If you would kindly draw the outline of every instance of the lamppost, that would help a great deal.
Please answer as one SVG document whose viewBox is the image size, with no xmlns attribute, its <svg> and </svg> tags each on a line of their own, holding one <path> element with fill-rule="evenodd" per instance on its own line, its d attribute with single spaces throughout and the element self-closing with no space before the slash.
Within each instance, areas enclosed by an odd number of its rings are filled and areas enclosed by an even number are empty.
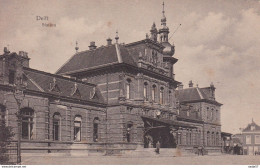
<svg viewBox="0 0 260 168">
<path fill-rule="evenodd" d="M 13 91 L 14 97 L 15 101 L 16 100 L 18 108 L 18 110 L 16 114 L 17 118 L 17 122 L 18 126 L 17 133 L 18 138 L 17 139 L 17 164 L 20 164 L 21 162 L 21 135 L 22 131 L 21 128 L 21 124 L 22 116 L 20 112 L 21 108 L 21 105 L 23 101 L 25 96 L 24 93 L 25 86 L 23 82 L 23 77 L 22 64 L 21 59 L 18 63 L 18 65 L 16 71 L 16 80 Z"/>
<path fill-rule="evenodd" d="M 17 90 L 17 88 L 15 88 L 14 91 L 14 97 L 17 103 L 18 109 L 17 114 L 16 112 L 18 126 L 18 130 L 17 135 L 18 135 L 17 144 L 17 163 L 20 164 L 21 162 L 21 131 L 22 133 L 21 126 L 21 119 L 22 117 L 20 112 L 21 108 L 21 104 L 24 98 L 23 90 Z"/>
</svg>

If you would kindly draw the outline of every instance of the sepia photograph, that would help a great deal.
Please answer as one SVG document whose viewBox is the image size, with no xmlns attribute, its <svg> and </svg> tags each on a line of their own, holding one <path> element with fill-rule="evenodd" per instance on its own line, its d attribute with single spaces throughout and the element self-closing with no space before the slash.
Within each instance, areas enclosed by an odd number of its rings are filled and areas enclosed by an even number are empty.
<svg viewBox="0 0 260 168">
<path fill-rule="evenodd" d="M 242 165 L 248 168 L 257 168 L 260 163 L 260 0 L 106 0 L 0 0 L 0 162 L 1 168 L 12 166 L 49 165 L 47 166 L 74 165 L 188 165 Z"/>
</svg>

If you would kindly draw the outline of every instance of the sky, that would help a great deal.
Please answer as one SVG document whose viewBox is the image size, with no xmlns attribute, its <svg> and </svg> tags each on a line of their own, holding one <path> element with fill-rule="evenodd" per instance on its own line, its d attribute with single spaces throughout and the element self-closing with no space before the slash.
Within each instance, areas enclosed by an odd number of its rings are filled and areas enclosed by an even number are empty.
<svg viewBox="0 0 260 168">
<path fill-rule="evenodd" d="M 239 128 L 245 128 L 253 119 L 260 126 L 260 8 L 260 0 L 165 0 L 165 14 L 167 18 L 167 25 L 170 30 L 170 42 L 175 45 L 175 56 L 179 60 L 175 65 L 176 80 L 183 82 L 185 88 L 190 80 L 202 87 L 208 87 L 212 81 L 216 88 L 216 101 L 223 103 L 221 114 L 222 131 L 234 133 L 240 133 Z M 128 43 L 144 39 L 154 21 L 159 29 L 162 12 L 162 0 L 64 0 L 0 0 L 0 49 L 8 45 L 11 52 L 27 51 L 30 59 L 30 67 L 44 71 L 54 73 L 75 53 L 75 42 L 78 41 L 79 51 L 87 51 L 90 41 L 95 41 L 97 46 L 106 45 L 106 40 L 109 36 L 114 41 L 115 33 L 118 29 L 119 43 Z M 36 20 L 37 16 L 47 16 L 49 20 Z M 56 24 L 52 27 L 44 27 L 42 23 Z M 179 29 L 173 34 L 177 28 Z"/>
</svg>

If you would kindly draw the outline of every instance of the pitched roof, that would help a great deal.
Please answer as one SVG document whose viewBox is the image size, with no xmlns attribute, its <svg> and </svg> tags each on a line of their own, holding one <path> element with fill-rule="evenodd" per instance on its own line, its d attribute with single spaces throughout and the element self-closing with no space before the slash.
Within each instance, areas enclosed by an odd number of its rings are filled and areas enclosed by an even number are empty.
<svg viewBox="0 0 260 168">
<path fill-rule="evenodd" d="M 248 124 L 248 126 L 241 132 L 249 132 L 260 131 L 260 126 L 258 125 L 253 121 L 251 122 L 253 123 Z M 256 128 L 253 130 L 251 130 L 251 126 L 252 127 Z"/>
<path fill-rule="evenodd" d="M 197 100 L 206 99 L 208 98 L 206 94 L 201 89 L 197 87 L 191 87 L 193 88 L 188 88 L 180 90 L 176 90 L 176 93 L 178 98 L 180 102 L 186 101 L 190 101 Z"/>
<path fill-rule="evenodd" d="M 112 44 L 114 45 L 102 46 L 96 49 L 90 50 L 85 51 L 77 53 L 70 58 L 56 73 L 57 74 L 64 74 L 73 72 L 77 72 L 90 69 L 96 67 L 105 66 L 110 64 L 119 63 L 125 63 L 136 66 L 136 64 L 133 60 L 133 59 L 129 54 L 127 50 L 124 45 L 118 44 Z"/>
<path fill-rule="evenodd" d="M 104 100 L 98 88 L 96 88 L 96 85 L 84 82 L 79 81 L 72 79 L 44 72 L 29 68 L 24 68 L 24 73 L 27 79 L 27 89 L 40 92 L 47 93 L 63 97 L 72 98 L 80 100 L 94 102 L 98 103 L 102 103 L 105 101 Z M 96 92 L 97 97 L 93 98 L 90 96 L 94 94 L 91 92 Z M 76 89 L 78 94 L 74 94 Z"/>
<path fill-rule="evenodd" d="M 218 101 L 213 100 L 207 95 L 210 95 L 206 92 L 208 92 L 208 89 L 206 88 L 191 87 L 189 88 L 178 90 L 176 90 L 176 94 L 177 98 L 180 102 L 186 102 L 197 101 L 201 101 L 205 100 L 213 102 L 220 105 L 223 105 L 217 102 Z"/>
</svg>

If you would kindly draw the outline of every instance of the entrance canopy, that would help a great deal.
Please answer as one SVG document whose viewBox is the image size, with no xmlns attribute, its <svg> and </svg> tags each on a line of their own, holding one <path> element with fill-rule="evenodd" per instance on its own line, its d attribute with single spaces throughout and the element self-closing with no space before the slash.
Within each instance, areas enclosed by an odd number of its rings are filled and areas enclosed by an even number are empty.
<svg viewBox="0 0 260 168">
<path fill-rule="evenodd" d="M 177 121 L 167 119 L 163 118 L 157 119 L 159 118 L 155 118 L 148 116 L 141 116 L 144 121 L 147 121 L 153 123 L 156 123 L 157 128 L 159 126 L 172 126 L 176 128 L 176 127 L 179 128 L 179 127 L 186 128 L 197 128 L 194 126 L 192 126 L 188 124 Z M 154 125 L 152 127 L 156 125 L 152 124 Z"/>
</svg>

